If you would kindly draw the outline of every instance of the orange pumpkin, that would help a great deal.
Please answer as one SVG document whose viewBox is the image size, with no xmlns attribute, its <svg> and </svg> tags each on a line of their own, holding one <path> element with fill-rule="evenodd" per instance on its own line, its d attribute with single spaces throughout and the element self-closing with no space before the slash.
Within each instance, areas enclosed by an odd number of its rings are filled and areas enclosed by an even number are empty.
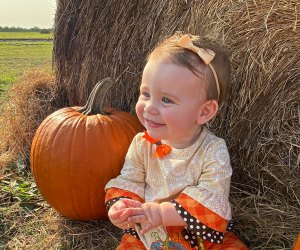
<svg viewBox="0 0 300 250">
<path fill-rule="evenodd" d="M 295 244 L 293 248 L 293 250 L 300 250 L 300 234 L 299 232 L 298 237 L 296 240 Z"/>
<path fill-rule="evenodd" d="M 34 137 L 31 150 L 31 168 L 35 181 L 40 192 L 44 198 L 52 207 L 63 215 L 72 219 L 83 220 L 101 219 L 107 216 L 104 201 L 104 187 L 108 181 L 118 175 L 123 164 L 126 153 L 133 137 L 143 129 L 137 118 L 129 113 L 109 108 L 105 109 L 106 114 L 100 110 L 103 103 L 99 95 L 103 96 L 110 87 L 113 82 L 108 78 L 98 83 L 93 90 L 85 107 L 81 108 L 77 107 L 71 107 L 60 109 L 49 116 L 41 123 Z"/>
</svg>

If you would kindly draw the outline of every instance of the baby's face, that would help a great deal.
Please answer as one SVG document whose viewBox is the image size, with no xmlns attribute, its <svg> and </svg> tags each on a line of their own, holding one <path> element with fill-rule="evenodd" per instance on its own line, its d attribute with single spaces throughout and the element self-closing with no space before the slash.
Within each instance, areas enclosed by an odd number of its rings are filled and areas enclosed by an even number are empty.
<svg viewBox="0 0 300 250">
<path fill-rule="evenodd" d="M 183 148 L 189 146 L 201 128 L 199 122 L 198 117 L 201 111 L 201 105 L 206 102 L 206 95 L 205 78 L 198 77 L 185 67 L 170 63 L 150 60 L 146 65 L 143 73 L 139 99 L 136 105 L 136 112 L 140 121 L 145 127 L 150 135 L 155 138 L 167 140 L 170 145 L 179 148 Z"/>
</svg>

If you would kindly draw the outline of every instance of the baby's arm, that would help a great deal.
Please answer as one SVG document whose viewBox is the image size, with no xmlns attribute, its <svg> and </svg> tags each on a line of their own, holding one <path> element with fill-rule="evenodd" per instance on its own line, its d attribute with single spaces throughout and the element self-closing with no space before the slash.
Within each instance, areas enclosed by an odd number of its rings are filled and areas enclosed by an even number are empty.
<svg viewBox="0 0 300 250">
<path fill-rule="evenodd" d="M 186 224 L 182 217 L 178 213 L 175 208 L 172 204 L 168 202 L 164 202 L 160 204 L 153 202 L 147 202 L 143 204 L 137 201 L 125 199 L 124 202 L 128 208 L 124 212 L 121 217 L 128 218 L 128 222 L 133 223 L 140 223 L 142 226 L 141 233 L 143 234 L 148 232 L 148 231 L 161 225 L 168 226 L 185 226 Z"/>
</svg>

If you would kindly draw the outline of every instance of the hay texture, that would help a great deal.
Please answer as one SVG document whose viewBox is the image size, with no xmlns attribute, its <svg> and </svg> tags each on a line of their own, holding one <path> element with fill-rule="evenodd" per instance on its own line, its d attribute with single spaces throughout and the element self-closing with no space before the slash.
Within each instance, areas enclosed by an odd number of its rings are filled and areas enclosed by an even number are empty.
<svg viewBox="0 0 300 250">
<path fill-rule="evenodd" d="M 138 87 L 146 56 L 160 39 L 179 30 L 190 33 L 209 36 L 226 45 L 230 53 L 233 66 L 232 86 L 229 97 L 218 116 L 209 126 L 219 135 L 224 137 L 229 146 L 234 171 L 231 198 L 233 205 L 234 218 L 239 222 L 239 234 L 251 249 L 290 249 L 300 229 L 300 187 L 299 174 L 300 120 L 299 116 L 300 58 L 300 6 L 298 0 L 282 1 L 269 0 L 261 1 L 234 1 L 212 0 L 205 1 L 179 0 L 154 1 L 144 0 L 103 1 L 95 0 L 80 1 L 76 0 L 58 0 L 55 21 L 54 44 L 54 61 L 57 83 L 67 94 L 69 106 L 83 105 L 96 82 L 105 77 L 110 76 L 118 82 L 110 94 L 110 98 L 114 107 L 133 112 L 138 93 Z"/>
<path fill-rule="evenodd" d="M 36 70 L 32 70 L 25 72 L 21 79 L 10 89 L 5 98 L 2 98 L 0 118 L 0 169 L 20 157 L 28 163 L 31 145 L 34 134 L 37 128 L 45 117 L 54 111 L 58 106 L 62 105 L 61 97 L 58 97 L 58 89 L 54 80 L 54 76 L 47 72 Z M 61 103 L 57 103 L 59 99 Z"/>
</svg>

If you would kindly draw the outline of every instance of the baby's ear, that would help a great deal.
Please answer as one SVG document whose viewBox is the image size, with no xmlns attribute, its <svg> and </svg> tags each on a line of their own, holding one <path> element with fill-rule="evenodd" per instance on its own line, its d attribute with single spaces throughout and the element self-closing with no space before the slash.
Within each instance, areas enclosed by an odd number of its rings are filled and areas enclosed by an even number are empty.
<svg viewBox="0 0 300 250">
<path fill-rule="evenodd" d="M 202 125 L 210 121 L 216 114 L 218 110 L 218 102 L 215 100 L 209 100 L 207 101 L 201 105 L 199 109 L 199 113 L 197 119 L 197 123 L 200 125 Z"/>
</svg>

